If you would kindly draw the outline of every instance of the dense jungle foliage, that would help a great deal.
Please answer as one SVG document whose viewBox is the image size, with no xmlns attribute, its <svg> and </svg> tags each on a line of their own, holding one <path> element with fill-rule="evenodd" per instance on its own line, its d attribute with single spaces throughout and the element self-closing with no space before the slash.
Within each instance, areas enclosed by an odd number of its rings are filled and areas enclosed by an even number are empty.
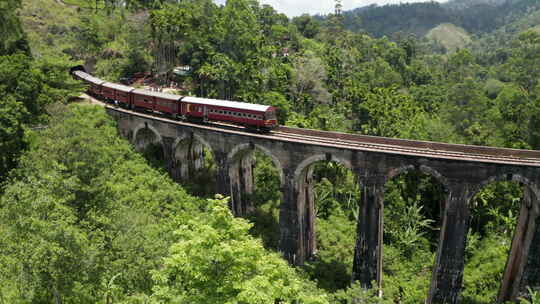
<svg viewBox="0 0 540 304">
<path fill-rule="evenodd" d="M 421 303 L 426 296 L 436 253 L 446 191 L 436 178 L 414 171 L 401 174 L 385 185 L 383 298 L 376 297 L 378 290 L 364 290 L 350 281 L 361 189 L 354 174 L 337 162 L 318 162 L 313 169 L 317 219 L 317 255 L 303 267 L 291 268 L 277 254 L 280 193 L 279 171 L 262 151 L 254 154 L 255 208 L 247 220 L 232 217 L 223 198 L 199 199 L 171 180 L 149 152 L 142 157 L 117 135 L 114 124 L 100 108 L 88 105 L 67 105 L 85 89 L 66 73 L 71 65 L 85 63 L 95 75 L 113 81 L 127 80 L 136 73 L 152 72 L 165 85 L 174 66 L 190 65 L 194 73 L 178 80 L 180 93 L 278 106 L 280 123 L 299 127 L 393 137 L 527 149 L 540 149 L 540 18 L 534 2 L 520 1 L 510 8 L 517 13 L 491 26 L 479 25 L 486 34 L 473 40 L 471 47 L 445 53 L 426 40 L 406 35 L 375 38 L 364 32 L 349 32 L 349 13 L 328 15 L 323 19 L 305 15 L 291 19 L 254 0 L 229 0 L 222 7 L 209 0 L 162 1 L 68 0 L 1 0 L 0 7 L 0 249 L 0 303 Z M 496 298 L 523 196 L 523 185 L 507 182 L 487 184 L 470 203 L 472 216 L 467 246 L 462 303 L 493 303 Z M 202 172 L 201 182 L 184 186 L 190 192 L 212 197 L 211 179 Z M 470 17 L 458 14 L 463 1 L 452 1 L 446 7 L 465 20 Z M 529 302 L 539 303 L 540 293 L 531 289 Z M 390 27 L 370 20 L 369 26 L 380 26 L 383 32 Z M 436 20 L 444 11 L 425 13 Z M 212 171 L 210 154 L 204 170 Z M 404 4 L 399 10 L 417 6 Z"/>
</svg>

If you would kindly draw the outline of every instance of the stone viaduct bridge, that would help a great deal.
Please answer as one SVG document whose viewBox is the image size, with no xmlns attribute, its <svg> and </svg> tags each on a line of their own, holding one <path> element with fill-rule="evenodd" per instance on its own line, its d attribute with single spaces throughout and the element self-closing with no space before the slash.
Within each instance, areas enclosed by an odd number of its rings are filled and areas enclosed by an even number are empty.
<svg viewBox="0 0 540 304">
<path fill-rule="evenodd" d="M 463 275 L 465 246 L 470 219 L 469 202 L 484 185 L 494 181 L 515 181 L 525 185 L 525 190 L 518 222 L 501 284 L 498 301 L 514 300 L 525 291 L 527 286 L 540 287 L 540 204 L 540 151 L 514 150 L 394 139 L 299 129 L 283 127 L 269 134 L 253 134 L 237 128 L 212 125 L 200 125 L 177 121 L 108 106 L 106 110 L 117 122 L 120 133 L 131 141 L 138 150 L 150 144 L 161 145 L 168 171 L 177 179 L 188 179 L 193 169 L 201 167 L 200 155 L 205 147 L 212 151 L 217 167 L 217 192 L 230 196 L 233 214 L 243 217 L 252 207 L 246 198 L 253 189 L 251 157 L 254 150 L 261 151 L 270 157 L 279 171 L 283 198 L 280 208 L 280 251 L 291 264 L 302 265 L 316 250 L 314 224 L 315 219 L 312 174 L 313 163 L 320 161 L 335 161 L 350 169 L 357 176 L 362 198 L 358 217 L 357 236 L 353 268 L 353 280 L 359 280 L 363 286 L 370 287 L 372 282 L 381 283 L 384 192 L 385 183 L 394 177 L 409 170 L 419 170 L 436 178 L 446 188 L 446 194 L 438 250 L 426 303 L 459 303 Z"/>
</svg>

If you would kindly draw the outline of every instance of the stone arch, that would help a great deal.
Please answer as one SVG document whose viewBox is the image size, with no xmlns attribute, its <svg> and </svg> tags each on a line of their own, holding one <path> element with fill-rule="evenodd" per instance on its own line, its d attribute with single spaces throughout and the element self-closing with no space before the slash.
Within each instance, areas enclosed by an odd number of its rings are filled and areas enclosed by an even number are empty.
<svg viewBox="0 0 540 304">
<path fill-rule="evenodd" d="M 163 149 L 163 141 L 161 136 L 159 132 L 152 126 L 146 122 L 138 125 L 135 129 L 133 133 L 133 138 L 132 140 L 136 150 L 140 151 L 146 147 L 149 143 L 144 144 L 141 147 L 138 143 L 138 137 L 140 132 L 144 130 L 148 130 L 152 133 L 153 133 L 156 139 L 151 143 L 158 143 Z"/>
<path fill-rule="evenodd" d="M 483 188 L 489 184 L 494 182 L 505 181 L 511 181 L 520 183 L 528 187 L 529 190 L 532 191 L 536 198 L 540 198 L 540 191 L 536 185 L 532 181 L 518 173 L 500 173 L 502 174 L 493 175 L 487 178 L 476 185 L 471 192 L 471 194 L 467 201 L 468 205 L 471 199 Z"/>
<path fill-rule="evenodd" d="M 348 160 L 330 153 L 313 155 L 303 160 L 295 169 L 293 179 L 293 198 L 296 203 L 294 207 L 296 211 L 299 235 L 298 236 L 298 254 L 295 258 L 297 264 L 302 264 L 314 256 L 317 251 L 315 220 L 316 222 L 315 203 L 315 198 L 313 186 L 313 172 L 314 164 L 320 161 L 335 162 L 354 172 L 352 163 Z"/>
<path fill-rule="evenodd" d="M 227 157 L 227 164 L 231 165 L 241 160 L 241 159 L 245 154 L 257 149 L 262 152 L 267 156 L 271 158 L 272 161 L 278 170 L 280 179 L 281 186 L 283 186 L 285 182 L 283 167 L 280 160 L 268 149 L 264 147 L 257 144 L 246 143 L 235 146 L 228 154 Z"/>
<path fill-rule="evenodd" d="M 301 178 L 304 172 L 305 174 L 313 164 L 319 161 L 332 161 L 340 164 L 353 171 L 353 167 L 350 161 L 336 156 L 332 154 L 318 154 L 309 157 L 301 162 L 297 167 L 294 172 L 294 182 L 297 183 Z"/>
<path fill-rule="evenodd" d="M 182 134 L 178 137 L 177 137 L 173 143 L 172 147 L 171 156 L 172 154 L 175 159 L 178 146 L 184 141 L 193 139 L 196 142 L 200 143 L 206 148 L 214 155 L 214 151 L 213 147 L 209 144 L 209 142 L 204 139 L 200 136 L 194 133 L 190 133 L 192 134 Z M 191 139 L 190 136 L 194 136 Z"/>
<path fill-rule="evenodd" d="M 411 165 L 405 165 L 400 167 L 392 169 L 385 178 L 385 183 L 394 178 L 400 175 L 408 172 L 417 170 L 436 179 L 440 183 L 444 186 L 448 192 L 449 187 L 449 183 L 447 179 L 439 172 L 435 169 L 431 167 L 424 165 L 417 166 Z"/>
<path fill-rule="evenodd" d="M 235 146 L 227 155 L 227 172 L 230 182 L 230 193 L 231 197 L 230 206 L 233 213 L 237 216 L 244 217 L 252 214 L 255 210 L 255 205 L 251 197 L 255 190 L 255 177 L 253 173 L 254 165 L 252 154 L 256 149 L 270 158 L 277 169 L 280 181 L 280 187 L 283 189 L 285 181 L 282 165 L 280 161 L 271 151 L 264 147 L 253 143 L 245 143 Z"/>
<path fill-rule="evenodd" d="M 174 158 L 174 156 L 178 147 L 180 143 L 189 138 L 188 137 L 186 134 L 181 134 L 180 136 L 176 137 L 176 138 L 173 143 L 172 148 L 171 154 Z"/>
<path fill-rule="evenodd" d="M 445 230 L 446 223 L 445 218 L 447 212 L 450 206 L 450 198 L 451 184 L 445 176 L 436 169 L 425 164 L 411 163 L 390 169 L 384 177 L 384 185 L 382 188 L 382 193 L 378 201 L 382 207 L 380 212 L 379 229 L 379 237 L 378 242 L 380 250 L 379 255 L 380 262 L 377 266 L 378 279 L 378 283 L 381 284 L 383 279 L 383 269 L 382 264 L 384 264 L 382 251 L 386 244 L 384 243 L 385 239 L 383 236 L 385 222 L 383 209 L 392 207 L 385 198 L 388 187 L 388 183 L 401 175 L 413 172 L 425 174 L 431 178 L 430 183 L 437 188 L 441 186 L 440 191 L 434 192 L 442 194 L 437 199 L 431 200 L 432 204 L 421 204 L 424 210 L 431 208 L 429 219 L 434 221 L 440 229 L 439 235 L 431 235 L 431 242 L 430 246 L 436 245 L 435 249 L 437 253 L 435 259 L 430 261 L 426 260 L 426 266 L 430 265 L 433 269 L 431 275 L 431 279 L 428 286 L 428 290 L 432 288 L 433 281 L 435 277 L 435 272 L 439 264 L 438 256 L 444 247 L 445 239 L 443 231 Z M 432 303 L 428 293 L 426 303 Z M 416 192 L 417 195 L 421 192 Z"/>
<path fill-rule="evenodd" d="M 526 177 L 518 173 L 512 172 L 493 175 L 478 183 L 473 189 L 472 193 L 467 199 L 467 204 L 470 205 L 472 200 L 480 191 L 490 183 L 503 181 L 516 182 L 524 186 L 524 191 L 522 201 L 520 202 L 518 219 L 513 234 L 511 245 L 503 271 L 503 275 L 497 299 L 498 303 L 509 301 L 514 301 L 524 292 L 527 285 L 536 286 L 540 283 L 537 276 L 533 275 L 529 277 L 529 273 L 539 273 L 538 264 L 529 265 L 532 256 L 539 256 L 539 247 L 532 245 L 539 242 L 539 219 L 540 211 L 539 196 L 540 192 L 536 184 Z"/>
<path fill-rule="evenodd" d="M 206 171 L 202 171 L 206 166 L 205 149 L 211 154 L 213 159 L 215 159 L 214 151 L 211 145 L 203 138 L 197 134 L 192 132 L 183 132 L 176 137 L 171 147 L 172 162 L 171 163 L 171 174 L 174 180 L 182 182 L 188 182 L 189 187 L 193 193 L 200 195 L 206 194 L 210 194 L 208 188 L 202 185 L 209 182 L 214 183 L 215 174 L 212 170 Z M 208 165 L 206 168 L 211 169 Z"/>
</svg>

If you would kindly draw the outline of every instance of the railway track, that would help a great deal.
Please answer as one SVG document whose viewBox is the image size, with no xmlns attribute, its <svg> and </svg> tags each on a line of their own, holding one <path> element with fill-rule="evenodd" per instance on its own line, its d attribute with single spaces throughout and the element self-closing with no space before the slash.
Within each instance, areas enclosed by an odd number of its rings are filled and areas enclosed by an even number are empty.
<svg viewBox="0 0 540 304">
<path fill-rule="evenodd" d="M 540 151 L 532 150 L 522 150 L 477 146 L 449 144 L 444 143 L 408 140 L 360 135 L 285 127 L 280 127 L 273 131 L 263 134 L 248 132 L 244 128 L 224 123 L 200 124 L 176 120 L 165 117 L 111 106 L 93 98 L 93 100 L 107 107 L 122 112 L 175 124 L 197 128 L 260 138 L 264 138 L 286 142 L 292 142 L 353 150 L 405 155 L 430 158 L 515 165 L 540 167 Z"/>
<path fill-rule="evenodd" d="M 277 135 L 281 139 L 286 138 L 291 140 L 313 144 L 319 144 L 323 145 L 349 149 L 405 155 L 418 156 L 422 156 L 431 158 L 435 158 L 484 162 L 508 164 L 517 164 L 531 166 L 540 166 L 540 159 L 512 157 L 503 157 L 494 155 L 490 155 L 442 150 L 437 150 L 422 148 L 418 148 L 402 147 L 397 145 L 363 142 L 305 135 L 293 134 L 279 131 L 272 133 Z"/>
</svg>

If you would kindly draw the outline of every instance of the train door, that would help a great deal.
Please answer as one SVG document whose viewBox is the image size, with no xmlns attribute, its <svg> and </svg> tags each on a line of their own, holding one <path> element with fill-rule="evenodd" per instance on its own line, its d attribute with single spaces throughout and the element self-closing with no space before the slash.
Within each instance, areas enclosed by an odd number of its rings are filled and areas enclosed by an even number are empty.
<svg viewBox="0 0 540 304">
<path fill-rule="evenodd" d="M 203 121 L 206 122 L 208 121 L 208 108 L 205 104 L 203 107 Z"/>
<path fill-rule="evenodd" d="M 189 104 L 186 102 L 181 102 L 180 106 L 179 107 L 179 114 L 181 118 L 181 119 L 186 120 L 189 114 Z"/>
</svg>

